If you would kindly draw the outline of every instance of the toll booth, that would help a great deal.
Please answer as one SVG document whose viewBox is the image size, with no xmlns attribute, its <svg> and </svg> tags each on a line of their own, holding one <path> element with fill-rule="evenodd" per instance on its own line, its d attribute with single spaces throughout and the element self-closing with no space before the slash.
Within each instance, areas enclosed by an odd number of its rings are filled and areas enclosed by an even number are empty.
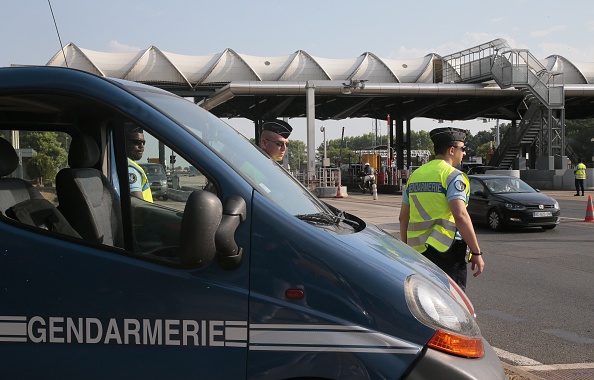
<svg viewBox="0 0 594 380">
<path fill-rule="evenodd" d="M 376 176 L 376 184 L 381 185 L 393 184 L 392 182 L 392 165 L 391 156 L 392 158 L 391 149 L 386 145 L 379 145 L 354 151 L 361 157 L 360 168 L 355 174 L 358 175 L 366 163 L 369 163 L 371 168 L 373 168 Z"/>
</svg>

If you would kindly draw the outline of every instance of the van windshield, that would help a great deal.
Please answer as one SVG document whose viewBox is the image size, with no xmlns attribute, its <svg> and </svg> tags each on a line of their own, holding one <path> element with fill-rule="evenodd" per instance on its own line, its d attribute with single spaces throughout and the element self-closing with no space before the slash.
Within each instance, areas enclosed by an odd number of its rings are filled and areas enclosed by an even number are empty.
<svg viewBox="0 0 594 380">
<path fill-rule="evenodd" d="M 163 112 L 180 124 L 186 127 L 202 142 L 214 151 L 218 153 L 219 157 L 232 167 L 259 192 L 276 203 L 281 208 L 294 215 L 325 213 L 331 213 L 327 207 L 321 202 L 288 172 L 258 149 L 242 135 L 220 119 L 196 105 L 190 101 L 164 91 L 156 90 L 143 86 L 127 86 L 137 95 Z"/>
</svg>

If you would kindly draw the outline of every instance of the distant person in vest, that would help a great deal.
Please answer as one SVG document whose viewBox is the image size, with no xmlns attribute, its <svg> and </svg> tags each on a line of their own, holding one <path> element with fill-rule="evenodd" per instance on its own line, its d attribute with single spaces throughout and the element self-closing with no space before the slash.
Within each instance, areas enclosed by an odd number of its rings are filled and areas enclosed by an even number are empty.
<svg viewBox="0 0 594 380">
<path fill-rule="evenodd" d="M 268 120 L 263 123 L 259 146 L 273 159 L 276 161 L 281 161 L 285 155 L 289 140 L 288 139 L 293 128 L 286 122 L 281 120 Z"/>
<path fill-rule="evenodd" d="M 125 128 L 126 140 L 126 148 L 128 160 L 128 170 L 130 191 L 131 195 L 149 202 L 153 202 L 152 194 L 147 176 L 141 166 L 135 162 L 142 158 L 146 142 L 144 138 L 143 130 L 138 126 L 131 124 L 126 124 Z"/>
<path fill-rule="evenodd" d="M 466 209 L 469 197 L 469 181 L 468 176 L 454 167 L 460 165 L 466 152 L 465 139 L 467 134 L 461 128 L 436 128 L 429 133 L 434 145 L 435 159 L 421 166 L 412 173 L 403 192 L 401 211 L 399 217 L 401 239 L 434 263 L 445 272 L 465 291 L 467 280 L 467 263 L 471 262 L 475 278 L 484 271 L 484 262 L 471 219 Z"/>
<path fill-rule="evenodd" d="M 581 191 L 581 195 L 584 196 L 584 184 L 586 177 L 586 166 L 583 162 L 583 158 L 580 158 L 578 163 L 574 171 L 575 178 L 575 182 L 576 194 L 573 196 L 579 196 L 580 194 L 580 189 Z"/>
</svg>

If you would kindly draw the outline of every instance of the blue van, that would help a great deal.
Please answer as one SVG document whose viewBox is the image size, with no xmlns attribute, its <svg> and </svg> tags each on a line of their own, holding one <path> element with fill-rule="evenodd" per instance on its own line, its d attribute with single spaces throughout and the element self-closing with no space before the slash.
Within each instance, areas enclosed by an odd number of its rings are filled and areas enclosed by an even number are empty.
<svg viewBox="0 0 594 380">
<path fill-rule="evenodd" d="M 193 103 L 163 90 L 132 82 L 103 78 L 78 70 L 50 67 L 0 68 L 0 212 L 0 348 L 3 377 L 25 379 L 44 377 L 74 378 L 221 379 L 507 379 L 497 355 L 481 335 L 470 300 L 442 271 L 397 239 L 365 221 L 322 203 L 283 169 L 231 127 Z M 201 184 L 152 203 L 130 196 L 124 127 L 133 123 L 143 130 L 146 151 L 163 147 L 198 170 Z"/>
</svg>

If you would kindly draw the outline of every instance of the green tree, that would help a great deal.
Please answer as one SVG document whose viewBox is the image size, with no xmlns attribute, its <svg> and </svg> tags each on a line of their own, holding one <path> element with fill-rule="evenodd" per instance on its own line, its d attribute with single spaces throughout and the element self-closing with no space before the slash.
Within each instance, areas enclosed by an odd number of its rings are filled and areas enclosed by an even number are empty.
<svg viewBox="0 0 594 380">
<path fill-rule="evenodd" d="M 29 160 L 27 167 L 27 175 L 31 178 L 41 178 L 44 183 L 54 182 L 58 169 L 52 159 L 52 158 L 42 153 L 38 153 Z"/>
<path fill-rule="evenodd" d="M 307 151 L 306 146 L 304 142 L 299 140 L 290 140 L 289 146 L 286 153 L 288 156 L 290 168 L 293 170 L 305 170 L 307 167 Z"/>
<path fill-rule="evenodd" d="M 41 132 L 21 131 L 20 136 L 20 144 L 21 148 L 32 148 L 37 153 L 31 159 L 27 166 L 27 173 L 31 178 L 40 177 L 45 181 L 50 182 L 54 182 L 57 171 L 61 168 L 66 166 L 67 160 L 67 140 L 64 136 L 61 143 L 57 136 L 64 133 L 48 132 Z"/>
<path fill-rule="evenodd" d="M 433 144 L 428 131 L 418 131 L 420 132 L 411 131 L 410 142 L 411 146 L 411 150 L 428 150 L 433 152 Z"/>
<path fill-rule="evenodd" d="M 376 139 L 375 135 L 371 133 L 368 133 L 361 136 L 350 136 L 343 139 L 335 139 L 327 141 L 326 151 L 326 155 L 332 163 L 338 164 L 339 159 L 342 164 L 349 163 L 360 163 L 360 155 L 356 152 L 359 150 L 368 149 L 374 146 L 373 143 Z M 316 160 L 321 161 L 324 154 L 324 143 L 322 142 L 319 146 L 316 152 Z M 388 142 L 388 136 L 379 136 L 376 140 L 379 141 Z"/>
<path fill-rule="evenodd" d="M 482 157 L 483 161 L 484 164 L 485 162 L 486 164 L 488 156 L 490 147 L 491 149 L 492 142 L 489 141 L 477 147 L 475 151 L 474 155 L 478 157 Z"/>
</svg>

